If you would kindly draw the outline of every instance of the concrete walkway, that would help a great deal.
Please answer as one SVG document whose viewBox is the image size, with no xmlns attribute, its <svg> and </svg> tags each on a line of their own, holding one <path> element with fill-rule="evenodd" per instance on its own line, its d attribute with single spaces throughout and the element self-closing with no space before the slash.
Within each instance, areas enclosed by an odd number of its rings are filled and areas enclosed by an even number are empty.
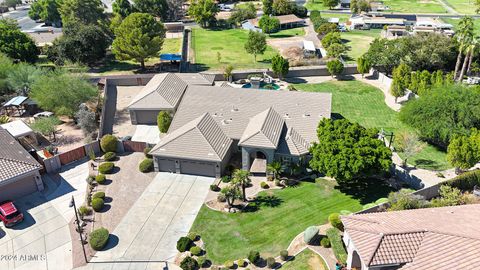
<svg viewBox="0 0 480 270">
<path fill-rule="evenodd" d="M 166 173 L 159 172 L 151 183 L 111 234 L 111 240 L 105 250 L 97 252 L 91 263 L 81 269 L 155 269 L 163 261 L 173 261 L 177 253 L 176 243 L 179 238 L 187 234 L 196 217 L 214 179 L 206 177 Z"/>
<path fill-rule="evenodd" d="M 25 218 L 23 222 L 12 228 L 7 229 L 2 226 L 0 228 L 0 256 L 10 256 L 0 260 L 0 269 L 4 270 L 15 269 L 33 269 L 37 270 L 48 269 L 56 269 L 63 270 L 72 268 L 72 259 L 71 254 L 72 244 L 68 224 L 73 218 L 74 210 L 68 206 L 72 196 L 74 196 L 78 206 L 84 201 L 86 186 L 85 180 L 88 175 L 88 164 L 84 162 L 66 166 L 58 175 L 44 176 L 43 180 L 47 188 L 41 194 L 39 191 L 14 202 L 24 214 Z"/>
</svg>

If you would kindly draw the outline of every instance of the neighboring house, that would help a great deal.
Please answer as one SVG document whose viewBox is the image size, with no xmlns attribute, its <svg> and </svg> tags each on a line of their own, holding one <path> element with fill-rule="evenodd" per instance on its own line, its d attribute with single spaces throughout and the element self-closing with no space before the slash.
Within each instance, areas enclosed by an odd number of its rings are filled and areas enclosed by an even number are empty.
<svg viewBox="0 0 480 270">
<path fill-rule="evenodd" d="M 232 155 L 237 154 L 241 156 L 243 169 L 250 170 L 256 159 L 255 173 L 266 174 L 266 164 L 275 160 L 280 160 L 286 164 L 293 162 L 298 163 L 304 163 L 308 161 L 309 148 L 312 143 L 317 141 L 316 127 L 321 119 L 330 117 L 331 111 L 331 94 L 306 92 L 263 90 L 195 85 L 188 85 L 185 91 L 172 110 L 174 117 L 168 132 L 150 152 L 154 157 L 156 171 L 162 171 L 218 177 L 223 173 Z M 144 118 L 144 122 L 156 122 L 156 114 L 151 114 L 149 119 Z M 169 97 L 168 93 L 177 91 L 175 87 L 164 86 L 168 91 L 163 94 Z M 151 106 L 156 106 L 155 102 L 151 102 Z"/>
<path fill-rule="evenodd" d="M 189 85 L 204 85 L 211 86 L 214 82 L 214 76 L 208 75 L 185 73 L 163 73 L 154 76 L 128 106 L 129 111 L 132 124 L 157 124 L 157 116 L 160 111 L 169 111 L 174 114 L 185 91 Z"/>
<path fill-rule="evenodd" d="M 306 25 L 306 21 L 304 19 L 300 18 L 293 14 L 288 14 L 290 15 L 273 16 L 271 17 L 277 18 L 279 21 L 280 25 L 280 29 L 287 29 L 299 27 L 303 27 Z M 261 28 L 259 26 L 259 22 L 260 18 L 255 18 L 246 21 L 242 23 L 242 28 L 247 30 L 251 30 L 255 31 L 262 32 Z"/>
<path fill-rule="evenodd" d="M 17 141 L 8 131 L 0 127 L 0 201 L 11 199 L 15 199 L 34 192 L 43 190 L 44 186 L 39 173 L 42 167 Z"/>
<path fill-rule="evenodd" d="M 408 20 L 410 20 L 412 16 L 398 16 L 391 14 L 386 15 L 376 14 L 373 15 L 369 14 L 363 14 L 361 15 L 352 16 L 347 23 L 350 27 L 351 30 L 356 29 L 381 29 L 385 26 L 404 26 L 409 25 L 414 23 Z"/>
<path fill-rule="evenodd" d="M 383 270 L 388 269 L 415 270 L 428 269 L 443 270 L 466 269 L 478 269 L 480 265 L 480 204 L 471 205 L 386 212 L 353 215 L 340 217 L 345 227 L 343 239 L 348 252 L 347 269 L 370 270 L 368 269 Z"/>
</svg>

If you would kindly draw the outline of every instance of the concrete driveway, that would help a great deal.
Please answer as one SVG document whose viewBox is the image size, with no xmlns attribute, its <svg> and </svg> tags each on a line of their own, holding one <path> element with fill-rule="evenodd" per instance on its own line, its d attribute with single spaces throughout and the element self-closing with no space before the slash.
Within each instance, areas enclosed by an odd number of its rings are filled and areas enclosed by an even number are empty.
<svg viewBox="0 0 480 270">
<path fill-rule="evenodd" d="M 2 224 L 0 228 L 0 269 L 4 270 L 17 269 L 33 269 L 37 270 L 50 269 L 59 269 L 63 270 L 72 268 L 71 246 L 71 239 L 68 224 L 74 214 L 74 210 L 68 207 L 72 195 L 74 196 L 78 205 L 83 204 L 86 187 L 86 178 L 88 174 L 88 163 L 84 162 L 64 167 L 62 172 L 52 177 L 47 176 L 43 178 L 46 188 L 43 192 L 37 192 L 14 202 L 25 215 L 25 221 L 12 228 L 6 229 Z"/>
<path fill-rule="evenodd" d="M 199 210 L 202 205 L 214 178 L 166 173 L 160 172 L 132 207 L 115 230 L 111 233 L 119 239 L 103 251 L 98 252 L 91 262 L 105 262 L 103 263 L 90 263 L 87 268 L 100 269 L 148 269 L 159 266 L 159 261 L 173 261 L 176 254 L 176 243 L 179 238 L 187 234 L 197 215 Z"/>
</svg>

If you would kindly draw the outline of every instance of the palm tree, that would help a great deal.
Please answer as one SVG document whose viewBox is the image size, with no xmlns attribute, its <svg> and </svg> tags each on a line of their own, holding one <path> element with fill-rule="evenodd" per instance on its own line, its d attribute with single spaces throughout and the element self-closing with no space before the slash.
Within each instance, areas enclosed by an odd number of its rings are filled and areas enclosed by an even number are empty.
<svg viewBox="0 0 480 270">
<path fill-rule="evenodd" d="M 468 16 L 464 16 L 460 21 L 458 26 L 458 30 L 456 36 L 457 39 L 460 44 L 459 48 L 459 52 L 457 58 L 454 74 L 454 80 L 456 80 L 459 78 L 457 76 L 464 51 L 468 46 L 466 46 L 473 38 L 474 32 L 474 28 L 473 19 Z"/>
<path fill-rule="evenodd" d="M 273 174 L 274 179 L 278 179 L 278 177 L 284 170 L 284 166 L 278 161 L 273 161 L 267 165 L 267 170 Z"/>
<path fill-rule="evenodd" d="M 246 186 L 250 184 L 250 180 L 249 175 L 250 175 L 249 171 L 245 170 L 237 169 L 233 172 L 232 177 L 232 184 L 239 186 L 242 190 L 242 193 L 243 201 L 246 201 Z"/>
<path fill-rule="evenodd" d="M 469 40 L 469 41 L 466 40 L 464 44 L 461 44 L 464 46 L 465 56 L 460 74 L 458 77 L 458 81 L 460 82 L 463 80 L 469 59 L 470 59 L 471 55 L 473 55 L 473 50 L 472 45 L 473 47 L 473 41 Z"/>
<path fill-rule="evenodd" d="M 471 71 L 471 66 L 473 59 L 474 55 L 476 52 L 478 48 L 479 41 L 479 37 L 477 36 L 476 38 L 475 36 L 472 42 L 470 50 L 471 50 L 470 56 L 468 62 L 467 70 L 467 74 L 470 75 Z"/>
<path fill-rule="evenodd" d="M 221 190 L 221 192 L 225 197 L 227 203 L 230 209 L 232 207 L 235 200 L 235 199 L 239 198 L 239 195 L 238 186 L 232 184 L 225 187 Z"/>
</svg>

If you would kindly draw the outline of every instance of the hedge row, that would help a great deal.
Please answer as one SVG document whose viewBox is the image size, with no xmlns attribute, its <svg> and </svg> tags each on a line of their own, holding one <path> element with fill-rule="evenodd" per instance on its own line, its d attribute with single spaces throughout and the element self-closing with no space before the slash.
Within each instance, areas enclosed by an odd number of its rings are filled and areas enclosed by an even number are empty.
<svg viewBox="0 0 480 270">
<path fill-rule="evenodd" d="M 461 174 L 456 177 L 445 182 L 445 184 L 449 185 L 450 186 L 455 187 L 463 191 L 468 191 L 473 189 L 475 185 L 480 186 L 480 170 L 475 170 L 473 171 L 469 171 Z"/>
<path fill-rule="evenodd" d="M 334 254 L 338 261 L 339 261 L 343 264 L 346 264 L 347 256 L 346 250 L 345 250 L 341 236 L 339 230 L 335 228 L 331 228 L 327 230 L 326 234 L 329 240 L 330 240 L 330 244 L 334 253 Z"/>
</svg>

